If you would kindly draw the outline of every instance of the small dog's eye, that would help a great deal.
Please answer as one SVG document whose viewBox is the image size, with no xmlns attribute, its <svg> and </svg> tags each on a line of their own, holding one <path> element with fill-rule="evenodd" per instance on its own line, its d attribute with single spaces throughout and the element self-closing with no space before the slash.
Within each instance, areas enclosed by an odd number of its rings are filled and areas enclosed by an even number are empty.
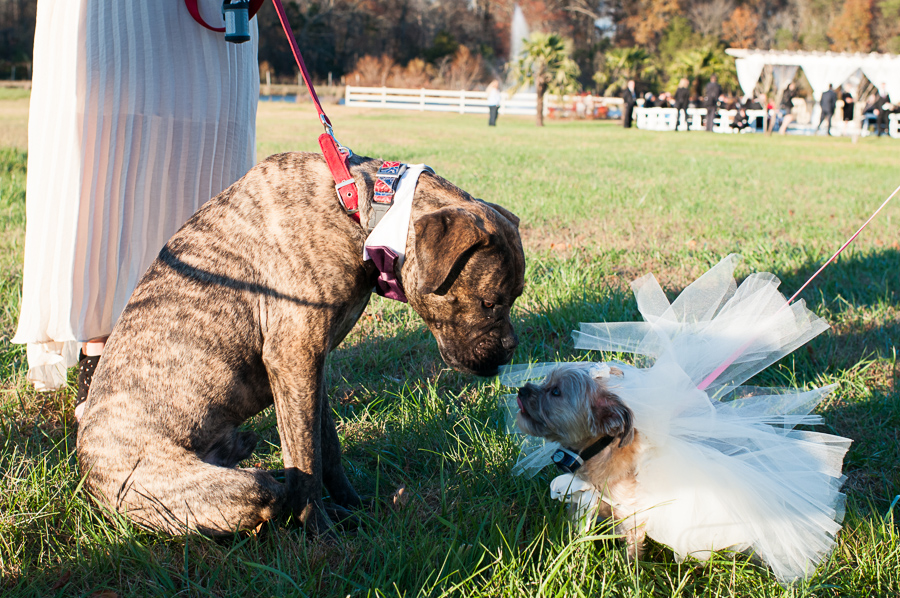
<svg viewBox="0 0 900 598">
<path fill-rule="evenodd" d="M 561 392 L 559 388 L 557 387 L 553 387 L 555 388 L 551 389 L 550 394 L 555 397 L 557 397 L 561 396 Z"/>
<path fill-rule="evenodd" d="M 492 309 L 495 305 L 495 303 L 484 300 L 482 302 L 483 307 L 487 309 Z"/>
</svg>

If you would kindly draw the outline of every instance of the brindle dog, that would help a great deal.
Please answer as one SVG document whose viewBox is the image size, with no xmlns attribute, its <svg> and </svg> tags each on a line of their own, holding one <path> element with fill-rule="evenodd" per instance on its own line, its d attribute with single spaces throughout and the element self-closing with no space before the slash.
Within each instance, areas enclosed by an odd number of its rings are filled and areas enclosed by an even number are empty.
<svg viewBox="0 0 900 598">
<path fill-rule="evenodd" d="M 366 307 L 378 273 L 361 255 L 367 231 L 342 211 L 325 161 L 317 154 L 291 153 L 271 156 L 197 212 L 167 244 L 141 280 L 110 337 L 96 371 L 78 434 L 77 452 L 88 490 L 104 505 L 127 515 L 143 526 L 175 533 L 196 530 L 213 536 L 253 527 L 279 514 L 293 514 L 310 530 L 321 534 L 332 529 L 330 516 L 362 505 L 342 466 L 340 444 L 323 389 L 325 357 L 344 339 Z M 503 208 L 475 198 L 440 177 L 426 172 L 420 177 L 413 204 L 406 258 L 398 275 L 411 307 L 424 319 L 437 341 L 444 362 L 459 370 L 485 377 L 510 360 L 517 341 L 509 317 L 511 305 L 524 289 L 524 257 L 515 216 Z M 279 483 L 265 470 L 236 468 L 254 449 L 256 436 L 237 427 L 274 402 L 285 469 L 285 483 Z M 380 161 L 354 156 L 349 167 L 359 189 L 363 223 L 368 222 L 368 203 Z M 337 507 L 327 513 L 323 500 L 323 483 Z"/>
</svg>

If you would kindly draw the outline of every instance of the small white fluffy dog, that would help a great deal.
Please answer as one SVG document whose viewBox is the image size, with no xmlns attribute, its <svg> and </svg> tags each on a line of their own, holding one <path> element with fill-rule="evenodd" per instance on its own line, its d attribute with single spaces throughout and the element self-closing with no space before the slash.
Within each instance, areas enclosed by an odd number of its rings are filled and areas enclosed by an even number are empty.
<svg viewBox="0 0 900 598">
<path fill-rule="evenodd" d="M 645 538 L 644 520 L 636 507 L 638 487 L 636 479 L 638 457 L 642 450 L 641 435 L 633 426 L 633 414 L 618 396 L 609 391 L 601 378 L 595 378 L 587 364 L 563 364 L 553 371 L 541 385 L 530 383 L 520 389 L 517 398 L 519 409 L 516 423 L 522 432 L 557 442 L 565 448 L 565 453 L 553 456 L 557 464 L 602 492 L 602 500 L 598 505 L 597 516 L 617 521 L 616 532 L 625 536 L 629 559 L 641 557 Z M 611 368 L 607 371 L 614 376 L 622 376 L 621 369 Z"/>
</svg>

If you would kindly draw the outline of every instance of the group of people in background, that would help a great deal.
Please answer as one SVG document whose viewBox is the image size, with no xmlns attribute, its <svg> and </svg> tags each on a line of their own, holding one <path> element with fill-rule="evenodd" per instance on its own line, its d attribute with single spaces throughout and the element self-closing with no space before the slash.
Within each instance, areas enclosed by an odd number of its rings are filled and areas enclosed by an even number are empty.
<svg viewBox="0 0 900 598">
<path fill-rule="evenodd" d="M 724 94 L 716 75 L 712 75 L 701 97 L 692 97 L 689 80 L 682 77 L 674 95 L 668 92 L 661 93 L 657 96 L 650 92 L 645 93 L 642 98 L 635 90 L 635 80 L 629 80 L 622 96 L 624 102 L 623 127 L 628 128 L 632 127 L 634 110 L 642 99 L 642 107 L 675 108 L 677 112 L 676 131 L 680 129 L 683 118 L 686 130 L 690 130 L 691 119 L 687 115 L 688 108 L 704 108 L 708 111 L 705 120 L 705 131 L 713 131 L 719 110 L 736 110 L 730 126 L 734 129 L 742 130 L 753 126 L 748 115 L 748 110 L 765 110 L 766 116 L 762 125 L 767 132 L 777 131 L 781 134 L 786 134 L 788 127 L 794 120 L 794 100 L 797 96 L 796 84 L 791 82 L 783 92 L 777 107 L 764 93 L 754 98 L 748 96 L 743 98 Z M 830 84 L 828 90 L 822 94 L 820 101 L 820 120 L 815 130 L 817 134 L 824 123 L 827 136 L 831 136 L 832 121 L 839 108 L 844 130 L 854 118 L 855 99 L 847 89 L 836 89 Z M 882 84 L 867 104 L 863 111 L 864 115 L 872 114 L 875 122 L 875 133 L 878 137 L 888 132 L 889 116 L 894 113 L 900 113 L 900 106 L 894 105 L 884 83 Z"/>
</svg>

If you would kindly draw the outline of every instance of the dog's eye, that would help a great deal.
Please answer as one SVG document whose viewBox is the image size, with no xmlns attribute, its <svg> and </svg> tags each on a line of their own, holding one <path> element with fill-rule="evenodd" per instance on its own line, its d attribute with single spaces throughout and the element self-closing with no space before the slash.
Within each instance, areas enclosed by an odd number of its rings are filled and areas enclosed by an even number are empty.
<svg viewBox="0 0 900 598">
<path fill-rule="evenodd" d="M 490 309 L 494 308 L 495 304 L 495 303 L 489 301 L 483 300 L 482 302 L 482 306 L 486 309 Z"/>
<path fill-rule="evenodd" d="M 555 397 L 557 397 L 561 396 L 561 392 L 559 388 L 555 387 L 551 389 L 550 394 Z"/>
</svg>

